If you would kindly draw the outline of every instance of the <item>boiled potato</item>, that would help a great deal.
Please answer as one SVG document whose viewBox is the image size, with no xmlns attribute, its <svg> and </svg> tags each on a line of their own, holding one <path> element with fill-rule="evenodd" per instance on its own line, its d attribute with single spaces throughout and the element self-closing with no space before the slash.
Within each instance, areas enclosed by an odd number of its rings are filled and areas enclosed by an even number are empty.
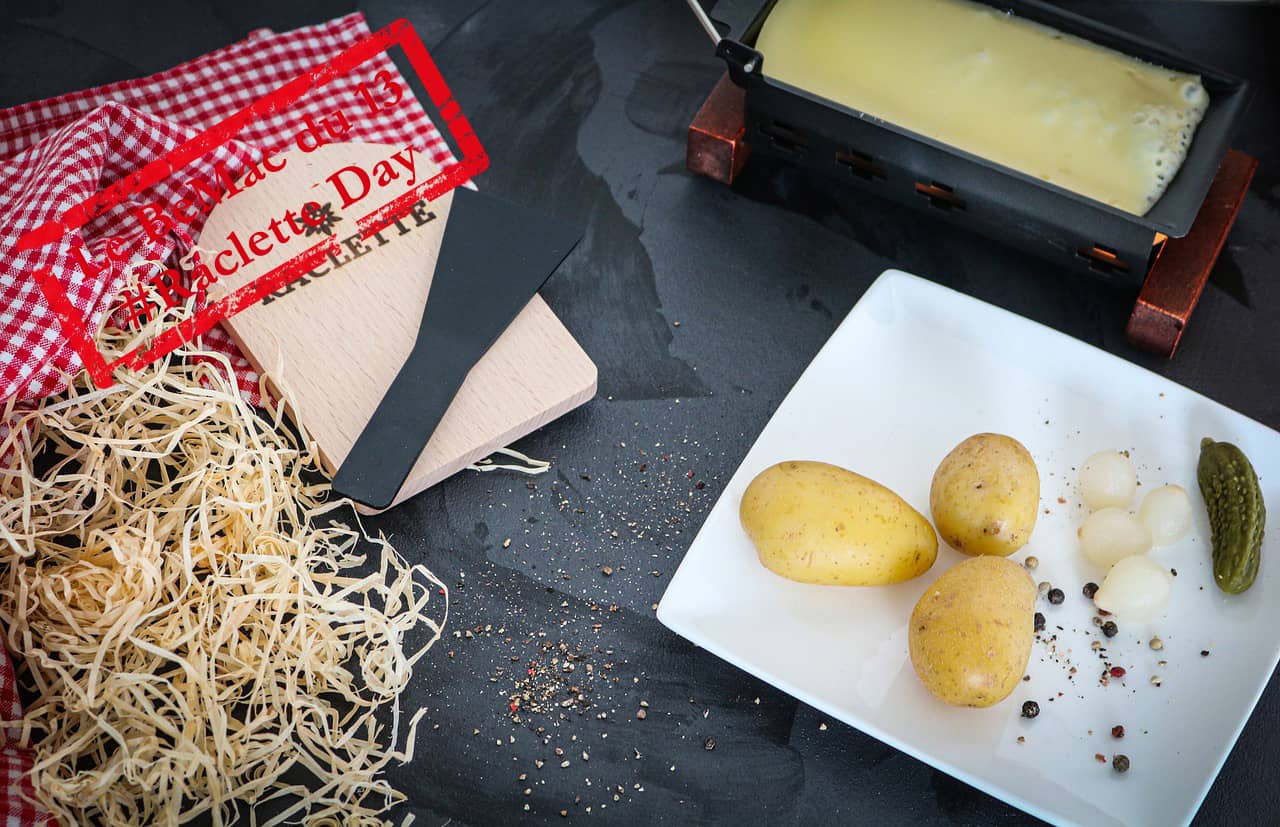
<svg viewBox="0 0 1280 827">
<path fill-rule="evenodd" d="M 964 554 L 1007 556 L 1021 548 L 1028 540 L 1035 526 L 1039 505 L 1039 476 L 1033 457 L 1020 442 L 1008 436 L 986 433 L 972 436 L 962 442 L 943 459 L 933 478 L 930 497 L 931 512 L 939 534 L 946 543 Z"/>
<path fill-rule="evenodd" d="M 927 520 L 898 495 L 870 479 L 834 465 L 810 461 L 786 461 L 761 472 L 749 485 L 740 504 L 740 521 L 755 547 L 762 565 L 783 577 L 806 583 L 856 586 L 898 583 L 916 577 L 930 568 L 937 555 L 937 536 Z"/>
<path fill-rule="evenodd" d="M 926 590 L 914 608 L 909 626 L 909 649 L 913 667 L 925 687 L 938 699 L 957 706 L 988 707 L 1010 695 L 1025 673 L 1033 642 L 1036 586 L 1024 567 L 1010 560 L 987 556 L 965 560 L 947 571 Z"/>
</svg>

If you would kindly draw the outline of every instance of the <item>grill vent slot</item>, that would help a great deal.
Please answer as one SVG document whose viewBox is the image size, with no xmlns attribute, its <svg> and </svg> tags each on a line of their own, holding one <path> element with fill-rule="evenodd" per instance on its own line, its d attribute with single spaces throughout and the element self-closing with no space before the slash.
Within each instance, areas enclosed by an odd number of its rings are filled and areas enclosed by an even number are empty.
<svg viewBox="0 0 1280 827">
<path fill-rule="evenodd" d="M 775 120 L 771 122 L 761 122 L 759 128 L 761 133 L 768 137 L 776 148 L 784 152 L 799 155 L 805 155 L 809 148 L 809 139 L 800 131 L 782 122 Z"/>
<path fill-rule="evenodd" d="M 835 159 L 838 164 L 847 168 L 852 175 L 866 181 L 886 180 L 887 175 L 884 167 L 877 163 L 873 157 L 859 151 L 850 149 L 846 152 L 835 152 Z"/>
<path fill-rule="evenodd" d="M 966 210 L 966 203 L 956 195 L 952 187 L 933 180 L 931 183 L 916 182 L 915 189 L 918 194 L 928 198 L 931 206 L 947 212 L 962 212 Z"/>
<path fill-rule="evenodd" d="M 1090 248 L 1082 247 L 1077 250 L 1078 256 L 1089 261 L 1090 269 L 1106 275 L 1121 275 L 1129 272 L 1129 266 L 1124 260 L 1120 259 L 1116 251 L 1103 245 L 1096 244 Z"/>
</svg>

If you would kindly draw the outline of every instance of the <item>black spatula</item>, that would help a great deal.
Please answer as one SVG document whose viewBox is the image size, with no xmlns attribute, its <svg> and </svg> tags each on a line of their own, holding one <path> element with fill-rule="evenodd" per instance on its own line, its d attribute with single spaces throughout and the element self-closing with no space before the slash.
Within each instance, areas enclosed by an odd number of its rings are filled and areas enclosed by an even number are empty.
<svg viewBox="0 0 1280 827">
<path fill-rule="evenodd" d="M 454 195 L 426 305 L 414 347 L 333 480 L 334 491 L 374 509 L 389 507 L 469 372 L 580 240 L 582 232 L 560 221 L 494 197 L 459 187 Z"/>
</svg>

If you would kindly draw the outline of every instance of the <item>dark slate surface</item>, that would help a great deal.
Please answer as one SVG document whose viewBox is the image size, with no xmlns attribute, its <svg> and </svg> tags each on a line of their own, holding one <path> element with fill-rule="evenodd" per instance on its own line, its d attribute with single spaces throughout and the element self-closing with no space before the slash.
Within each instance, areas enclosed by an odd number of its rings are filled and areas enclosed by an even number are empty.
<svg viewBox="0 0 1280 827">
<path fill-rule="evenodd" d="M 839 206 L 789 174 L 755 168 L 734 192 L 685 173 L 684 128 L 721 70 L 681 1 L 375 1 L 360 4 L 375 28 L 403 15 L 416 24 L 492 157 L 483 188 L 586 224 L 585 242 L 543 293 L 600 366 L 600 395 L 593 403 L 521 441 L 518 448 L 555 462 L 552 474 L 532 479 L 464 473 L 368 525 L 389 533 L 408 557 L 426 562 L 454 587 L 448 636 L 418 670 L 407 704 L 430 709 L 414 762 L 392 773 L 422 824 L 491 824 L 515 819 L 559 823 L 559 810 L 602 823 L 709 823 L 1024 824 L 1033 819 L 801 704 L 664 631 L 651 610 L 720 489 L 787 389 L 873 278 L 886 267 L 899 266 L 1017 312 L 1163 373 L 1273 427 L 1280 427 L 1280 174 L 1280 9 L 1220 4 L 1080 1 L 1069 6 L 1167 42 L 1254 81 L 1258 92 L 1237 146 L 1261 158 L 1262 167 L 1177 359 L 1168 365 L 1130 350 L 1121 333 L 1133 297 L 1067 276 L 1040 262 L 867 199 Z M 154 71 L 228 42 L 261 25 L 285 29 L 349 11 L 345 3 L 138 2 L 118 7 L 81 0 L 0 1 L 0 106 Z M 1280 755 L 1280 688 L 1273 680 L 1198 816 L 1198 824 L 1267 823 L 1280 807 L 1275 756 Z M 592 707 L 511 721 L 507 696 L 545 643 L 585 657 L 568 678 L 582 686 Z"/>
</svg>

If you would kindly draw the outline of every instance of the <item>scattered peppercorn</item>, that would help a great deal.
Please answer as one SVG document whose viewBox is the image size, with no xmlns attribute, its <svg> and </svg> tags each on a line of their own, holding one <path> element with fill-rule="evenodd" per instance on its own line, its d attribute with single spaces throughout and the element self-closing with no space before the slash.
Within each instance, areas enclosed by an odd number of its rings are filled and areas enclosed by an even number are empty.
<svg viewBox="0 0 1280 827">
<path fill-rule="evenodd" d="M 1125 677 L 1126 671 L 1123 667 L 1113 666 L 1107 671 L 1111 677 L 1119 679 Z"/>
<path fill-rule="evenodd" d="M 1032 700 L 1028 700 L 1023 703 L 1021 712 L 1022 717 L 1030 719 L 1037 717 L 1040 711 L 1038 703 Z"/>
<path fill-rule="evenodd" d="M 1058 588 L 1052 588 L 1048 593 L 1048 599 L 1051 604 L 1058 605 L 1064 602 L 1065 596 L 1063 591 Z"/>
<path fill-rule="evenodd" d="M 1046 581 L 1043 581 L 1038 584 L 1038 591 L 1040 595 L 1046 595 L 1049 591 L 1051 587 L 1050 583 Z"/>
<path fill-rule="evenodd" d="M 1130 761 L 1128 757 L 1122 754 L 1116 754 L 1113 758 L 1112 765 L 1115 771 L 1120 773 L 1124 773 L 1128 771 L 1130 767 Z"/>
<path fill-rule="evenodd" d="M 1105 636 L 1109 638 L 1118 634 L 1118 626 L 1112 621 L 1108 621 L 1102 625 L 1102 630 Z"/>
<path fill-rule="evenodd" d="M 1208 657 L 1210 653 L 1209 650 L 1201 650 L 1200 655 L 1203 657 Z"/>
<path fill-rule="evenodd" d="M 1083 595 L 1088 599 L 1092 600 L 1099 588 L 1098 584 L 1094 582 L 1087 582 L 1083 588 Z"/>
<path fill-rule="evenodd" d="M 1125 730 L 1123 725 L 1117 725 L 1112 727 L 1111 732 L 1113 738 L 1122 739 L 1125 735 Z"/>
<path fill-rule="evenodd" d="M 1109 611 L 1099 608 L 1097 610 L 1099 615 L 1106 617 L 1112 615 Z"/>
<path fill-rule="evenodd" d="M 716 745 L 716 741 L 712 736 L 706 739 L 704 746 L 705 750 L 710 751 L 714 750 Z"/>
<path fill-rule="evenodd" d="M 1028 569 L 1033 570 L 1037 568 L 1039 563 L 1038 558 L 1034 556 L 1030 556 L 1025 559 L 1024 566 Z"/>
<path fill-rule="evenodd" d="M 1046 619 L 1042 612 L 1036 612 L 1034 615 L 1034 631 L 1038 632 L 1044 630 L 1046 625 Z"/>
<path fill-rule="evenodd" d="M 1163 649 L 1163 643 L 1161 639 L 1157 636 L 1153 636 L 1150 641 L 1149 645 L 1152 650 L 1158 651 Z"/>
<path fill-rule="evenodd" d="M 646 710 L 642 708 L 637 710 L 635 717 L 640 720 L 644 720 L 647 716 Z"/>
</svg>

